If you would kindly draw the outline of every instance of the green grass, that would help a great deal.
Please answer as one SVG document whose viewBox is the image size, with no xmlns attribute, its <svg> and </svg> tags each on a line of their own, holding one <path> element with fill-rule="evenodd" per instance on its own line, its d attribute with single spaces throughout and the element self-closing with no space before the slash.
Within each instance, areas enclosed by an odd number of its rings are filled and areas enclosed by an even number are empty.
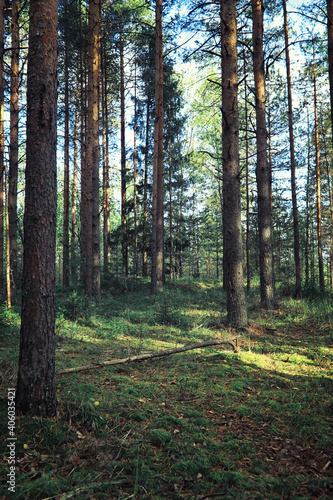
<svg viewBox="0 0 333 500">
<path fill-rule="evenodd" d="M 251 325 L 241 333 L 225 328 L 225 297 L 220 285 L 212 282 L 189 282 L 185 280 L 169 284 L 163 294 L 153 298 L 146 283 L 130 282 L 118 292 L 106 291 L 100 303 L 93 303 L 76 293 L 59 292 L 57 303 L 57 370 L 152 351 L 165 349 L 213 338 L 234 338 L 237 334 L 240 353 L 235 353 L 227 345 L 183 353 L 152 361 L 122 365 L 57 376 L 58 417 L 49 420 L 27 417 L 16 418 L 16 493 L 8 495 L 5 483 L 0 487 L 0 498 L 20 499 L 179 499 L 220 498 L 235 499 L 331 499 L 333 488 L 333 429 L 332 337 L 333 327 L 332 307 L 329 299 L 281 300 L 279 311 L 263 311 L 256 306 L 257 294 L 252 292 L 248 297 Z M 7 387 L 15 387 L 19 342 L 19 312 L 0 309 L 0 382 L 2 477 L 7 475 Z"/>
</svg>

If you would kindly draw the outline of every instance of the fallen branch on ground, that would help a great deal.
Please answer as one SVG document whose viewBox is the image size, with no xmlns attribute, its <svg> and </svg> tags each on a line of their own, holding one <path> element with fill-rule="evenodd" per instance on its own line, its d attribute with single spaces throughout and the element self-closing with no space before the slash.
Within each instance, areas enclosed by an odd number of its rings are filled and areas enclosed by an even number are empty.
<svg viewBox="0 0 333 500">
<path fill-rule="evenodd" d="M 174 354 L 196 349 L 219 345 L 226 344 L 230 345 L 236 353 L 240 351 L 237 344 L 237 337 L 234 344 L 232 341 L 213 339 L 204 342 L 186 345 L 181 347 L 160 351 L 142 354 L 141 355 L 131 356 L 124 358 L 109 360 L 103 362 L 97 363 L 92 363 L 87 365 L 76 367 L 64 369 L 57 372 L 58 376 L 59 375 L 81 371 L 86 371 L 104 367 L 109 366 L 129 363 L 131 362 L 140 361 L 162 357 Z"/>
</svg>

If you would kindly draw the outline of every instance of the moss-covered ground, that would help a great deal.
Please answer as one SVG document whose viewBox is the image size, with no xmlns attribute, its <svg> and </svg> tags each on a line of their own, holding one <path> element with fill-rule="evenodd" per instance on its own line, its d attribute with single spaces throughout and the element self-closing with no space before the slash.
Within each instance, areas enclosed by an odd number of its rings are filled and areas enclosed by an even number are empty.
<svg viewBox="0 0 333 500">
<path fill-rule="evenodd" d="M 49 420 L 25 416 L 16 418 L 15 467 L 16 493 L 8 492 L 6 481 L 8 467 L 7 387 L 15 387 L 19 344 L 19 313 L 0 309 L 1 478 L 0 499 L 80 499 L 252 499 L 333 499 L 333 392 L 332 369 L 333 347 L 333 305 L 330 297 L 298 300 L 280 297 L 280 309 L 267 312 L 259 308 L 257 290 L 248 296 L 250 327 L 237 332 L 225 326 L 225 295 L 219 283 L 179 281 L 167 285 L 165 291 L 155 297 L 150 295 L 148 283 L 140 281 L 129 282 L 104 293 L 100 303 L 92 303 L 78 293 L 59 290 L 57 298 L 57 371 L 96 362 L 96 370 L 57 375 L 58 416 Z M 148 361 L 100 368 L 98 362 L 140 353 L 167 349 L 213 338 L 236 341 L 240 351 L 236 353 L 228 344 L 196 350 Z"/>
</svg>

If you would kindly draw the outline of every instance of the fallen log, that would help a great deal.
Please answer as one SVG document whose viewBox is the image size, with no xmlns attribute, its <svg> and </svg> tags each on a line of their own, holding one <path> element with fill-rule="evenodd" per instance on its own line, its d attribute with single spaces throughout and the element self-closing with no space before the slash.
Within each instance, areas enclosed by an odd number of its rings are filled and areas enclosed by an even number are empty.
<svg viewBox="0 0 333 500">
<path fill-rule="evenodd" d="M 196 349 L 225 344 L 232 346 L 234 352 L 239 352 L 236 338 L 234 343 L 230 341 L 224 340 L 213 339 L 199 343 L 185 345 L 177 348 L 154 352 L 141 354 L 141 355 L 132 356 L 100 362 L 91 363 L 87 365 L 69 368 L 57 371 L 57 375 L 60 375 L 70 373 L 75 373 L 81 371 L 87 371 L 108 366 L 123 364 L 157 358 Z"/>
</svg>

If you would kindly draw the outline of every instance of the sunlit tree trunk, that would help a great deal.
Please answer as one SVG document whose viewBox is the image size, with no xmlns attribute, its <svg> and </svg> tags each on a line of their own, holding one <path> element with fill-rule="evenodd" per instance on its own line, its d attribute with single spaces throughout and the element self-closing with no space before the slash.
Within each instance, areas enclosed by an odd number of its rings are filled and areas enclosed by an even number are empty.
<svg viewBox="0 0 333 500">
<path fill-rule="evenodd" d="M 56 269 L 55 264 L 57 197 L 56 160 L 57 124 L 57 60 L 58 0 L 30 0 L 30 16 L 27 86 L 27 129 L 24 234 L 23 278 L 22 293 L 21 332 L 18 379 L 16 397 L 16 411 L 20 413 L 51 417 L 56 414 L 55 367 L 55 279 Z"/>
<path fill-rule="evenodd" d="M 243 262 L 241 220 L 240 176 L 239 155 L 239 127 L 238 104 L 237 55 L 237 35 L 236 0 L 221 0 L 222 49 L 222 110 L 223 120 L 222 139 L 223 161 L 223 197 L 224 251 L 226 278 L 227 306 L 227 318 L 229 323 L 239 326 L 247 325 L 247 314 L 243 278 Z"/>
<path fill-rule="evenodd" d="M 265 78 L 263 44 L 263 0 L 252 0 L 253 30 L 253 65 L 255 85 L 256 111 L 256 118 L 257 128 L 256 132 L 257 142 L 257 158 L 256 175 L 258 190 L 258 217 L 259 239 L 260 275 L 261 289 L 261 305 L 265 308 L 274 308 L 276 305 L 273 254 L 272 217 L 270 198 L 270 191 L 271 179 L 267 157 L 267 133 L 265 107 Z"/>
<path fill-rule="evenodd" d="M 5 212 L 6 232 L 5 230 L 6 236 L 6 292 L 7 306 L 10 310 L 12 303 L 11 268 L 10 265 L 10 236 L 9 213 L 9 189 L 8 174 L 6 165 L 4 170 L 5 174 L 4 182 L 5 184 Z"/>
<path fill-rule="evenodd" d="M 17 194 L 18 172 L 18 133 L 19 111 L 19 24 L 20 0 L 14 0 L 12 3 L 12 17 L 11 22 L 12 36 L 11 41 L 12 45 L 11 50 L 11 66 L 10 89 L 10 145 L 9 164 L 8 187 L 8 208 L 9 230 L 10 268 L 10 273 L 11 295 L 13 300 L 15 300 L 17 283 Z"/>
<path fill-rule="evenodd" d="M 163 62 L 162 17 L 162 0 L 156 0 L 155 9 L 155 28 L 156 32 L 155 65 L 155 119 L 154 144 L 153 192 L 152 221 L 152 247 L 151 254 L 152 258 L 151 271 L 151 289 L 152 293 L 163 290 L 164 268 L 164 231 L 163 210 L 164 192 L 163 169 Z"/>
<path fill-rule="evenodd" d="M 324 271 L 323 260 L 322 237 L 322 221 L 321 198 L 321 177 L 320 168 L 319 145 L 319 135 L 318 118 L 317 95 L 317 80 L 316 69 L 315 52 L 313 49 L 313 74 L 314 96 L 314 103 L 315 125 L 315 139 L 316 161 L 316 193 L 317 215 L 317 244 L 318 256 L 319 278 L 319 284 L 321 292 L 325 292 L 325 286 Z"/>
<path fill-rule="evenodd" d="M 99 95 L 100 61 L 100 0 L 90 0 L 89 5 L 88 40 L 88 105 L 86 139 L 86 154 L 84 168 L 84 191 L 82 194 L 82 200 L 85 218 L 84 236 L 85 252 L 85 291 L 88 296 L 99 297 L 100 291 L 100 255 L 99 232 L 99 117 Z"/>
<path fill-rule="evenodd" d="M 4 216 L 4 0 L 0 0 L 0 299 L 4 292 Z"/>
<path fill-rule="evenodd" d="M 287 10 L 287 1 L 283 0 L 284 20 L 285 43 L 287 78 L 288 98 L 288 108 L 289 130 L 290 152 L 291 184 L 292 197 L 293 215 L 294 243 L 294 258 L 295 268 L 296 288 L 295 293 L 296 297 L 300 298 L 302 294 L 301 277 L 300 243 L 299 238 L 298 208 L 297 203 L 296 171 L 295 155 L 294 134 L 292 99 L 291 70 L 290 69 L 289 40 Z"/>
</svg>

